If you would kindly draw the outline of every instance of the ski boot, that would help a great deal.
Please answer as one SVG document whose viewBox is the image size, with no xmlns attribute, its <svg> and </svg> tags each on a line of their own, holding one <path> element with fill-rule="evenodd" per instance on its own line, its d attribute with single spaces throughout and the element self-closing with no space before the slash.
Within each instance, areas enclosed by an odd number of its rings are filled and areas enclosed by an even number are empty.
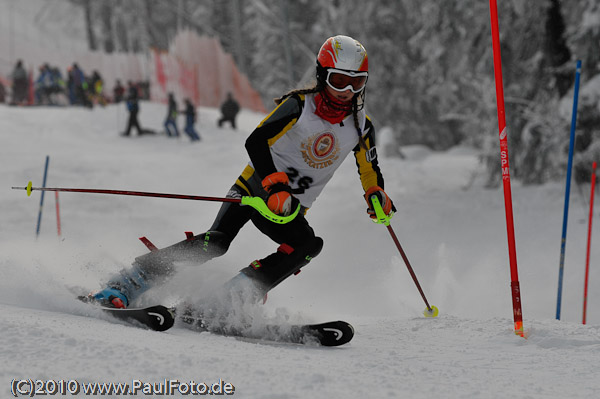
<svg viewBox="0 0 600 399">
<path fill-rule="evenodd" d="M 119 274 L 114 275 L 108 282 L 106 288 L 98 292 L 90 294 L 85 299 L 79 298 L 86 302 L 91 302 L 96 303 L 102 306 L 114 308 L 126 308 L 150 287 L 147 277 L 138 262 L 134 262 L 131 268 L 121 270 Z"/>
<path fill-rule="evenodd" d="M 127 308 L 129 302 L 127 297 L 118 289 L 113 287 L 108 287 L 96 293 L 91 293 L 86 296 L 80 296 L 79 299 L 84 302 L 89 303 L 95 303 L 99 305 L 104 307 L 115 308 L 119 308 L 123 309 Z"/>
</svg>

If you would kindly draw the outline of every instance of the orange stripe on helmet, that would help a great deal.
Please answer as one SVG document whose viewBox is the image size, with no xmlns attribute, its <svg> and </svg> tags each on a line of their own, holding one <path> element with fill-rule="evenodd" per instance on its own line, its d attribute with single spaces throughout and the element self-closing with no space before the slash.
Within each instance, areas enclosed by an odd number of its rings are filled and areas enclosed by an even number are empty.
<svg viewBox="0 0 600 399">
<path fill-rule="evenodd" d="M 363 71 L 369 72 L 368 71 L 368 56 L 365 54 L 364 58 L 358 70 L 362 72 Z"/>
<path fill-rule="evenodd" d="M 333 47 L 334 38 L 332 37 L 327 40 L 323 45 L 319 54 L 318 60 L 321 65 L 326 68 L 329 67 L 335 67 L 337 60 L 337 49 Z"/>
<path fill-rule="evenodd" d="M 321 47 L 317 57 L 317 60 L 322 67 L 326 68 L 336 68 L 349 71 L 364 72 L 368 72 L 368 59 L 366 50 L 360 42 L 348 36 L 338 35 L 327 39 Z"/>
</svg>

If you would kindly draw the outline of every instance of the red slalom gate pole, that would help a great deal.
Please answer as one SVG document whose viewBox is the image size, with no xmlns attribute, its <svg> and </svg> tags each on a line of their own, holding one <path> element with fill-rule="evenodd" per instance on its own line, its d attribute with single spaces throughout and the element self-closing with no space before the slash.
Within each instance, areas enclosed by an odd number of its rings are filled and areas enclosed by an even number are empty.
<svg viewBox="0 0 600 399">
<path fill-rule="evenodd" d="M 589 269 L 590 253 L 591 241 L 592 227 L 593 215 L 594 197 L 595 191 L 596 171 L 597 163 L 593 162 L 592 170 L 591 186 L 590 209 L 589 213 L 588 234 L 587 245 L 586 262 L 586 266 L 584 284 L 583 312 L 583 317 L 582 324 L 586 325 L 586 313 L 587 305 L 588 287 Z"/>
<path fill-rule="evenodd" d="M 57 234 L 59 238 L 61 235 L 61 224 L 60 217 L 59 198 L 59 192 L 55 190 L 56 215 L 57 223 Z"/>
<path fill-rule="evenodd" d="M 509 163 L 507 132 L 506 127 L 505 110 L 502 77 L 500 46 L 497 4 L 496 0 L 490 0 L 490 10 L 494 65 L 498 120 L 500 147 L 501 164 L 504 194 L 510 268 L 511 280 L 511 287 L 515 333 L 520 336 L 524 337 L 520 291 L 517 263 L 513 215 Z"/>
</svg>

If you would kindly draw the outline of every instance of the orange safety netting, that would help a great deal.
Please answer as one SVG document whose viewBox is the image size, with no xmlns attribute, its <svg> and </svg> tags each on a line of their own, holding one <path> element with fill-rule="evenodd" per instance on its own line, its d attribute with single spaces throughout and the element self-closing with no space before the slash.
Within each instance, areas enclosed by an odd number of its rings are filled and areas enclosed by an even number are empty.
<svg viewBox="0 0 600 399">
<path fill-rule="evenodd" d="M 237 68 L 232 56 L 224 52 L 218 40 L 214 38 L 201 37 L 190 31 L 182 31 L 173 41 L 168 52 L 161 52 L 154 50 L 152 54 L 153 61 L 150 73 L 151 79 L 151 98 L 158 101 L 166 101 L 168 93 L 172 92 L 178 99 L 190 98 L 196 105 L 211 107 L 219 107 L 230 92 L 239 103 L 241 107 L 260 112 L 266 112 L 259 94 L 253 89 L 248 80 Z"/>
<path fill-rule="evenodd" d="M 108 53 L 79 50 L 64 52 L 59 49 L 40 48 L 35 45 L 18 47 L 13 59 L 22 59 L 25 66 L 29 71 L 33 71 L 33 82 L 38 76 L 38 68 L 45 63 L 60 69 L 66 82 L 68 69 L 75 61 L 89 77 L 95 69 L 99 72 L 104 82 L 104 95 L 110 98 L 117 79 L 126 87 L 128 80 L 137 83 L 145 81 L 150 83 L 150 97 L 152 101 L 166 102 L 168 93 L 173 92 L 179 103 L 188 97 L 196 106 L 219 107 L 230 92 L 243 108 L 265 113 L 265 108 L 258 92 L 252 88 L 246 76 L 239 71 L 231 55 L 225 52 L 216 38 L 201 37 L 191 31 L 182 31 L 173 39 L 168 52 L 153 50 L 148 54 L 130 53 Z M 10 76 L 11 70 L 5 67 L 3 75 L 5 80 Z"/>
</svg>

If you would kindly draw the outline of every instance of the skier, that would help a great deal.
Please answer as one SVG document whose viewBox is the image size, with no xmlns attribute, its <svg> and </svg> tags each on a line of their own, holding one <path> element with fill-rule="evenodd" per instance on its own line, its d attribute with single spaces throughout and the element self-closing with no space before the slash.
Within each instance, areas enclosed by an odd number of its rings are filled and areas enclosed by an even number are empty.
<svg viewBox="0 0 600 399">
<path fill-rule="evenodd" d="M 168 98 L 168 106 L 167 115 L 164 124 L 165 129 L 168 137 L 178 137 L 179 133 L 176 121 L 177 121 L 177 115 L 178 113 L 177 108 L 177 104 L 175 99 L 173 93 L 169 93 Z"/>
<path fill-rule="evenodd" d="M 278 106 L 258 126 L 247 139 L 246 146 L 250 161 L 227 194 L 231 199 L 246 196 L 261 196 L 271 211 L 279 215 L 288 215 L 299 206 L 301 210 L 291 222 L 282 225 L 267 220 L 251 207 L 229 202 L 223 204 L 209 230 L 168 247 L 137 257 L 130 268 L 111 278 L 107 288 L 88 296 L 89 300 L 111 307 L 125 308 L 150 287 L 164 281 L 175 272 L 175 262 L 186 261 L 201 264 L 226 253 L 233 240 L 244 225 L 250 220 L 264 234 L 278 244 L 277 251 L 263 258 L 253 261 L 225 285 L 218 294 L 230 299 L 242 298 L 243 303 L 259 301 L 270 290 L 292 275 L 297 273 L 322 251 L 323 240 L 315 234 L 304 215 L 348 154 L 353 151 L 370 216 L 375 219 L 375 213 L 371 199 L 373 195 L 377 197 L 386 215 L 391 218 L 395 209 L 391 200 L 383 189 L 384 183 L 376 157 L 374 128 L 364 109 L 365 91 L 368 75 L 368 60 L 366 50 L 359 42 L 347 36 L 338 35 L 327 39 L 317 55 L 316 83 L 313 87 L 291 91 L 275 101 Z"/>
</svg>

